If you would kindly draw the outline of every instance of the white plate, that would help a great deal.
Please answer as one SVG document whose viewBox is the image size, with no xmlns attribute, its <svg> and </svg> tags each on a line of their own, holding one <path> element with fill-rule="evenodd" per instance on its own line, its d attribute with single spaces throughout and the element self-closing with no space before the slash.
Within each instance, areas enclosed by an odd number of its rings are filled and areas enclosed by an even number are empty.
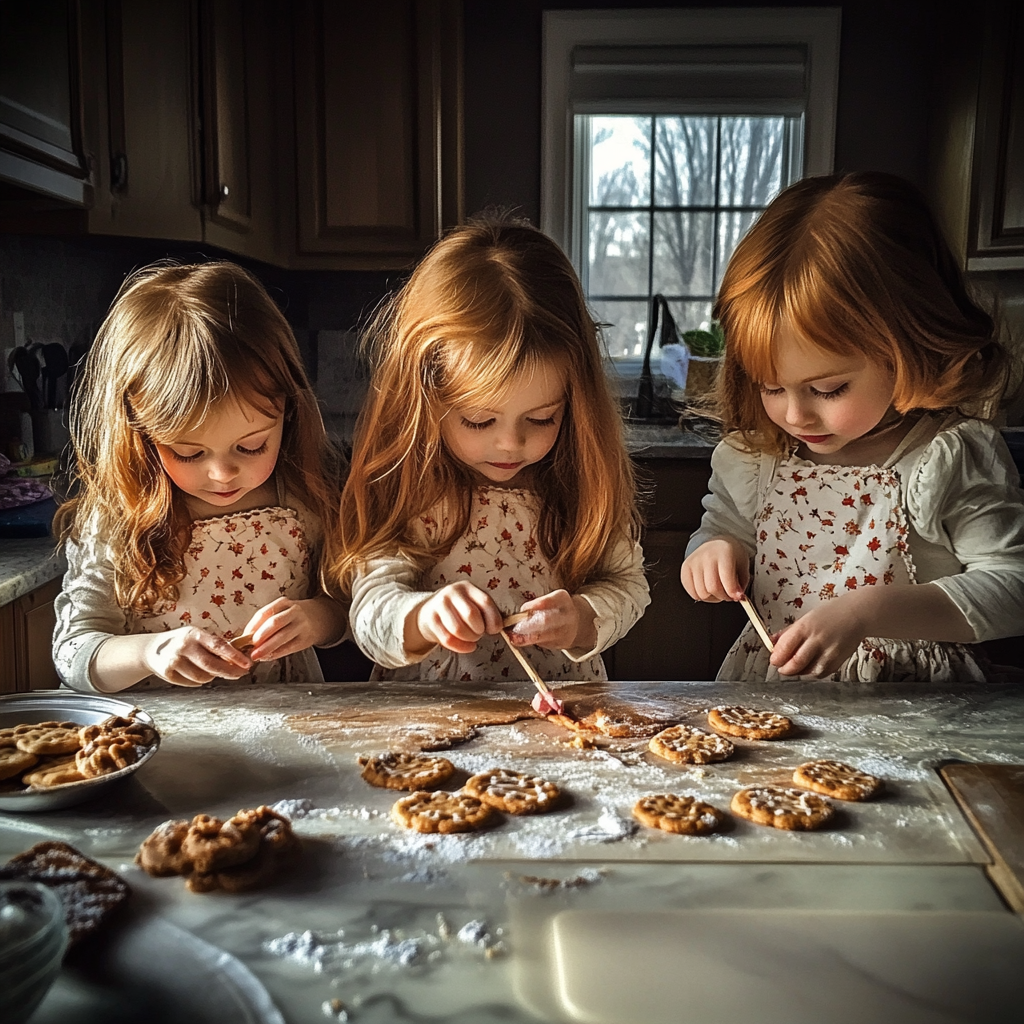
<svg viewBox="0 0 1024 1024">
<path fill-rule="evenodd" d="M 48 721 L 70 721 L 83 725 L 99 723 L 111 715 L 126 717 L 134 715 L 137 720 L 155 728 L 152 717 L 132 703 L 100 695 L 82 694 L 64 690 L 12 694 L 0 697 L 0 728 L 8 728 L 18 724 Z M 22 792 L 0 793 L 0 811 L 19 813 L 60 809 L 94 799 L 142 766 L 156 753 L 160 742 L 158 734 L 154 743 L 145 751 L 137 762 L 118 771 L 95 778 L 66 784 L 46 790 L 26 790 Z"/>
</svg>

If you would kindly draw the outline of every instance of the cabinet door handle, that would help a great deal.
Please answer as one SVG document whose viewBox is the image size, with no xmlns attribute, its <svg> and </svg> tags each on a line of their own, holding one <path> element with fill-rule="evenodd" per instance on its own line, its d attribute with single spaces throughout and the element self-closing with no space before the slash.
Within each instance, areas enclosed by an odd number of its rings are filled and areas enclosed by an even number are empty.
<svg viewBox="0 0 1024 1024">
<path fill-rule="evenodd" d="M 219 189 L 219 193 L 222 200 L 226 200 L 230 196 L 230 191 L 229 186 L 225 183 L 221 183 Z"/>
</svg>

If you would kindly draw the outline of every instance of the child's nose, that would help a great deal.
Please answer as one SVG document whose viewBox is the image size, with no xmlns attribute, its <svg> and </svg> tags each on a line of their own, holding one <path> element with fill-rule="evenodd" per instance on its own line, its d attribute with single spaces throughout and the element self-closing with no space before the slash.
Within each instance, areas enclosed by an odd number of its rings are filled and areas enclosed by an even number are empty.
<svg viewBox="0 0 1024 1024">
<path fill-rule="evenodd" d="M 814 419 L 814 415 L 809 405 L 804 403 L 798 398 L 790 398 L 787 407 L 787 422 L 793 426 L 800 426 L 810 424 Z"/>
<path fill-rule="evenodd" d="M 216 459 L 212 462 L 210 469 L 210 477 L 217 481 L 226 482 L 231 480 L 238 475 L 238 465 L 237 460 L 228 457 Z"/>
<path fill-rule="evenodd" d="M 525 442 L 525 436 L 523 431 L 517 426 L 511 426 L 499 432 L 498 439 L 498 445 L 501 450 L 514 451 L 522 447 Z"/>
</svg>

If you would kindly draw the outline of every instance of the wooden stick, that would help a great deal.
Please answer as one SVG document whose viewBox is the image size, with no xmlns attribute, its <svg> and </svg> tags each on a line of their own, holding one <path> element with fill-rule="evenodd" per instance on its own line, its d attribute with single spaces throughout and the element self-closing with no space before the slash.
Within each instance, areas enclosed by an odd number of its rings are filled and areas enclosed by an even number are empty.
<svg viewBox="0 0 1024 1024">
<path fill-rule="evenodd" d="M 254 634 L 243 634 L 229 641 L 229 644 L 237 650 L 244 652 L 245 648 L 254 646 L 253 640 Z"/>
<path fill-rule="evenodd" d="M 748 598 L 744 596 L 739 601 L 749 619 L 770 653 L 774 651 L 774 644 L 764 624 L 759 615 L 750 602 Z"/>
<path fill-rule="evenodd" d="M 523 654 L 512 642 L 506 630 L 504 628 L 501 633 L 512 653 L 520 663 L 535 686 L 541 694 L 547 698 L 554 697 L 554 693 L 544 682 L 528 660 Z"/>
<path fill-rule="evenodd" d="M 503 621 L 503 628 L 507 628 L 527 619 L 529 617 L 529 613 L 519 612 L 506 616 Z"/>
</svg>

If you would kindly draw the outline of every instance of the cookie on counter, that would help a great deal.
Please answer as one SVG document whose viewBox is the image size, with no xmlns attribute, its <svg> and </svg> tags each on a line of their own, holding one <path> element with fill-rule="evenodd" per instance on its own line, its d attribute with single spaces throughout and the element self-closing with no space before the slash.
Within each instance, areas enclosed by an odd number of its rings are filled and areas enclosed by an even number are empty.
<svg viewBox="0 0 1024 1024">
<path fill-rule="evenodd" d="M 553 783 L 542 778 L 505 768 L 495 768 L 471 777 L 464 786 L 466 792 L 486 804 L 515 815 L 529 814 L 547 811 L 555 807 L 561 795 L 558 787 Z"/>
<path fill-rule="evenodd" d="M 358 756 L 358 763 L 363 767 L 362 778 L 372 785 L 384 788 L 413 791 L 431 789 L 446 782 L 453 774 L 455 770 L 453 763 L 445 758 L 431 755 L 388 752 L 374 757 Z"/>
<path fill-rule="evenodd" d="M 690 835 L 704 835 L 717 831 L 721 826 L 723 818 L 721 812 L 711 805 L 690 795 L 657 794 L 643 797 L 634 805 L 632 812 L 635 818 L 648 828 L 657 828 L 670 833 Z"/>
<path fill-rule="evenodd" d="M 467 793 L 454 793 L 443 791 L 421 791 L 399 799 L 392 808 L 392 817 L 395 822 L 406 828 L 425 833 L 440 833 L 444 834 L 476 831 L 497 820 L 498 814 L 494 808 Z"/>
<path fill-rule="evenodd" d="M 783 715 L 772 712 L 754 710 L 739 706 L 719 706 L 708 711 L 708 724 L 717 731 L 747 739 L 764 740 L 779 739 L 790 734 L 794 727 L 791 719 Z"/>
<path fill-rule="evenodd" d="M 682 724 L 678 724 L 663 730 L 651 738 L 648 745 L 651 752 L 662 758 L 675 763 L 692 764 L 702 764 L 726 760 L 734 754 L 735 748 L 733 744 L 721 736 L 693 727 Z"/>
<path fill-rule="evenodd" d="M 731 810 L 736 814 L 750 821 L 784 830 L 815 830 L 831 819 L 834 813 L 833 805 L 826 798 L 799 789 L 777 786 L 756 786 L 742 789 L 734 795 L 731 802 Z"/>
<path fill-rule="evenodd" d="M 793 773 L 793 782 L 798 785 L 833 798 L 849 801 L 858 801 L 870 799 L 880 791 L 883 785 L 881 779 L 842 762 L 828 759 L 821 759 L 800 765 Z"/>
</svg>

